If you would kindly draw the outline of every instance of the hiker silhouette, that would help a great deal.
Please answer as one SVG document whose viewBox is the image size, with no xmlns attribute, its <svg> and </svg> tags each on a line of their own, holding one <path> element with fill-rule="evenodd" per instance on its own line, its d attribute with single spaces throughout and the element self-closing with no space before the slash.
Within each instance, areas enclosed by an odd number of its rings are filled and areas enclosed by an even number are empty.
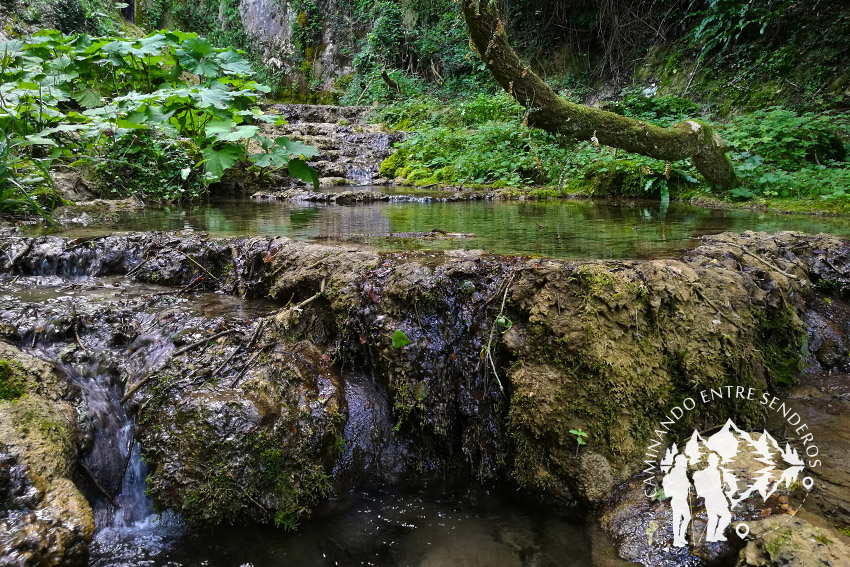
<svg viewBox="0 0 850 567">
<path fill-rule="evenodd" d="M 679 454 L 675 458 L 673 467 L 665 476 L 662 482 L 662 486 L 665 495 L 671 499 L 671 505 L 673 516 L 673 534 L 674 538 L 673 547 L 683 547 L 687 545 L 686 533 L 691 520 L 689 500 L 689 495 L 691 484 L 687 474 L 688 459 L 684 454 Z"/>
<path fill-rule="evenodd" d="M 710 453 L 708 457 L 708 466 L 702 470 L 694 472 L 692 476 L 694 486 L 697 496 L 704 499 L 707 516 L 706 542 L 716 542 L 727 541 L 723 534 L 726 528 L 731 524 L 732 518 L 729 508 L 729 502 L 722 488 L 728 483 L 724 478 L 723 470 L 719 467 L 720 459 L 716 453 Z"/>
</svg>

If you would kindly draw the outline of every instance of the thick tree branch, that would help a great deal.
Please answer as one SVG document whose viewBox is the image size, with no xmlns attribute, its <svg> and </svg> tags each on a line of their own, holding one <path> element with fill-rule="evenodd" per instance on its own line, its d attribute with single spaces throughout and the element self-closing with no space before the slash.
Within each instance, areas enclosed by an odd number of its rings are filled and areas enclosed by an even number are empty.
<svg viewBox="0 0 850 567">
<path fill-rule="evenodd" d="M 710 184 L 726 189 L 737 186 L 737 180 L 723 142 L 708 125 L 691 119 L 668 128 L 662 128 L 620 115 L 567 101 L 560 96 L 520 60 L 508 42 L 503 23 L 493 0 L 462 0 L 464 15 L 469 29 L 472 45 L 500 85 L 520 103 L 528 109 L 528 123 L 533 126 L 578 140 L 588 140 L 594 137 L 602 144 L 662 160 L 670 161 L 691 158 L 696 168 Z"/>
</svg>

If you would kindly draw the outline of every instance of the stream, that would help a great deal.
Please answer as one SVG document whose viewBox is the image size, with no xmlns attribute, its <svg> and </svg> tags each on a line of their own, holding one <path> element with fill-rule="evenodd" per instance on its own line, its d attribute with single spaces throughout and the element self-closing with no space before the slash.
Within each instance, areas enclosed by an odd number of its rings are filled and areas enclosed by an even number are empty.
<svg viewBox="0 0 850 567">
<path fill-rule="evenodd" d="M 666 257 L 697 245 L 699 237 L 727 231 L 736 232 L 747 230 L 771 232 L 788 230 L 815 233 L 825 232 L 839 236 L 850 236 L 850 220 L 846 217 L 825 217 L 806 215 L 782 215 L 749 211 L 709 209 L 678 203 L 665 206 L 655 202 L 622 203 L 559 200 L 533 202 L 491 201 L 439 202 L 439 192 L 413 191 L 408 188 L 362 187 L 357 190 L 372 189 L 407 195 L 412 193 L 418 200 L 411 202 L 381 202 L 348 206 L 322 203 L 264 201 L 248 199 L 220 201 L 189 207 L 152 208 L 123 213 L 114 221 L 56 229 L 30 229 L 29 234 L 54 234 L 76 238 L 131 231 L 164 230 L 200 231 L 215 237 L 280 235 L 294 239 L 329 243 L 350 242 L 383 250 L 448 249 L 480 249 L 499 254 L 537 254 L 548 257 L 570 259 L 641 259 Z M 426 233 L 436 228 L 451 233 L 473 233 L 474 239 L 394 237 L 390 233 Z"/>
<path fill-rule="evenodd" d="M 83 391 L 91 438 L 81 461 L 103 490 L 113 494 L 113 502 L 89 485 L 88 495 L 93 504 L 97 531 L 91 546 L 91 567 L 137 566 L 188 567 L 371 565 L 386 567 L 408 565 L 437 566 L 454 565 L 587 566 L 590 552 L 582 519 L 566 519 L 478 485 L 401 491 L 378 485 L 342 494 L 322 506 L 313 519 L 297 527 L 297 531 L 233 526 L 194 530 L 172 512 L 156 513 L 146 493 L 147 470 L 139 443 L 134 441 L 134 418 L 125 412 L 120 402 L 124 384 L 162 365 L 174 349 L 175 337 L 225 320 L 233 324 L 272 312 L 274 303 L 207 293 L 176 299 L 171 289 L 136 283 L 117 277 L 100 278 L 43 276 L 3 277 L 0 281 L 0 323 L 17 326 L 23 345 L 32 353 L 57 363 Z M 86 322 L 88 331 L 78 340 L 67 335 L 65 328 L 69 317 Z M 350 397 L 351 435 L 362 433 L 357 426 L 357 391 Z M 140 332 L 129 344 L 118 335 L 122 325 Z"/>
<path fill-rule="evenodd" d="M 76 275 L 73 268 L 65 275 L 3 276 L 0 280 L 0 323 L 14 327 L 24 349 L 57 363 L 84 392 L 88 432 L 82 462 L 89 476 L 87 494 L 93 505 L 97 530 L 91 551 L 91 566 L 208 566 L 212 567 L 308 565 L 444 566 L 455 565 L 577 566 L 590 564 L 590 544 L 582 518 L 564 518 L 552 509 L 540 509 L 483 486 L 431 486 L 426 490 L 401 490 L 377 484 L 336 495 L 295 531 L 238 526 L 192 529 L 173 512 L 156 513 L 146 493 L 144 449 L 135 439 L 135 418 L 125 412 L 120 401 L 126 386 L 165 364 L 178 348 L 221 326 L 248 329 L 254 320 L 278 310 L 280 304 L 213 293 L 181 294 L 176 289 L 134 282 L 120 276 L 94 277 Z M 850 219 L 772 215 L 752 212 L 712 210 L 677 204 L 662 208 L 658 203 L 618 205 L 583 202 L 433 202 L 425 195 L 421 201 L 351 206 L 253 201 L 226 201 L 188 208 L 150 209 L 128 213 L 113 222 L 41 232 L 76 238 L 126 231 L 173 230 L 208 233 L 211 237 L 281 235 L 301 240 L 348 242 L 384 250 L 474 248 L 505 254 L 538 254 L 559 258 L 658 258 L 696 245 L 698 236 L 745 229 L 761 231 L 796 230 L 850 236 Z M 389 233 L 427 232 L 433 229 L 476 234 L 475 239 L 396 238 Z M 352 428 L 345 436 L 357 437 L 355 414 L 359 399 L 375 398 L 368 387 L 359 392 L 346 391 Z M 391 429 L 391 416 L 381 416 L 383 428 Z M 87 332 L 75 337 L 82 322 Z"/>
</svg>

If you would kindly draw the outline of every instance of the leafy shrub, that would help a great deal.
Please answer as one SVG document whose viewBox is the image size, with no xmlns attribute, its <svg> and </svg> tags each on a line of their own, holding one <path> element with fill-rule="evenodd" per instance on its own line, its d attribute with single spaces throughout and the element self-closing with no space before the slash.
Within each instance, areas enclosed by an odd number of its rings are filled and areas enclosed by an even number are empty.
<svg viewBox="0 0 850 567">
<path fill-rule="evenodd" d="M 112 37 L 65 36 L 57 31 L 44 31 L 25 41 L 15 40 L 0 43 L 0 92 L 5 103 L 0 111 L 0 127 L 55 158 L 96 154 L 104 148 L 108 157 L 113 141 L 144 130 L 155 130 L 158 135 L 176 140 L 189 139 L 198 149 L 199 159 L 193 164 L 207 184 L 220 180 L 225 171 L 239 163 L 265 167 L 288 167 L 291 175 L 317 184 L 317 176 L 303 160 L 319 153 L 316 149 L 281 137 L 271 140 L 259 133 L 261 122 L 281 122 L 280 117 L 265 115 L 257 105 L 261 94 L 270 90 L 252 79 L 253 71 L 235 48 L 217 49 L 196 34 L 163 31 L 138 40 Z M 259 151 L 249 154 L 249 147 Z"/>
<path fill-rule="evenodd" d="M 151 130 L 140 130 L 117 139 L 107 144 L 102 157 L 94 167 L 94 176 L 102 192 L 117 197 L 136 196 L 148 201 L 175 202 L 195 199 L 204 193 L 203 178 L 195 167 L 195 160 L 190 156 L 185 143 L 162 136 L 156 136 Z"/>
<path fill-rule="evenodd" d="M 730 124 L 722 129 L 722 134 L 726 143 L 739 152 L 746 152 L 758 156 L 762 161 L 787 169 L 794 169 L 803 166 L 805 162 L 822 163 L 830 160 L 843 161 L 846 154 L 842 137 L 847 138 L 850 133 L 846 124 L 829 115 L 818 115 L 810 112 L 801 114 L 779 107 L 772 107 L 733 119 Z"/>
<path fill-rule="evenodd" d="M 668 127 L 676 123 L 699 116 L 699 108 L 693 101 L 675 96 L 648 97 L 640 91 L 627 91 L 621 102 L 610 105 L 609 110 L 626 116 L 661 126 Z"/>
<path fill-rule="evenodd" d="M 491 122 L 511 122 L 522 116 L 524 112 L 523 108 L 506 93 L 501 92 L 495 95 L 480 93 L 473 97 L 448 103 L 433 97 L 426 96 L 404 100 L 383 108 L 376 113 L 374 120 L 378 122 L 385 122 L 390 128 L 400 130 L 417 130 L 427 126 L 472 127 Z"/>
<path fill-rule="evenodd" d="M 691 33 L 691 41 L 693 45 L 701 47 L 701 58 L 717 48 L 722 52 L 738 40 L 745 32 L 758 30 L 758 34 L 763 34 L 767 27 L 779 18 L 784 11 L 790 4 L 790 0 L 708 0 L 706 9 L 695 14 L 700 22 Z"/>
<path fill-rule="evenodd" d="M 746 199 L 758 196 L 762 197 L 839 199 L 850 196 L 850 165 L 846 161 L 846 142 L 850 135 L 847 117 L 798 113 L 778 107 L 773 107 L 736 118 L 722 130 L 722 135 L 733 150 L 731 154 L 743 186 L 729 193 L 733 198 Z"/>
<path fill-rule="evenodd" d="M 52 222 L 49 212 L 62 203 L 53 189 L 44 159 L 32 158 L 20 152 L 24 142 L 13 133 L 0 129 L 0 201 L 0 214 L 13 216 L 20 215 L 40 214 L 47 220 Z"/>
</svg>

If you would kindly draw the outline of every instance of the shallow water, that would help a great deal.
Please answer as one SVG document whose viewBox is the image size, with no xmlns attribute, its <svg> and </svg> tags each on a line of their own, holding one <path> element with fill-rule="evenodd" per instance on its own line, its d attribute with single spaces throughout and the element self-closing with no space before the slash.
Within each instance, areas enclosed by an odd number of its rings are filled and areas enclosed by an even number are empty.
<svg viewBox="0 0 850 567">
<path fill-rule="evenodd" d="M 477 491 L 458 497 L 382 492 L 351 493 L 345 499 L 331 503 L 317 518 L 300 526 L 294 533 L 281 530 L 222 527 L 204 534 L 190 534 L 168 515 L 160 521 L 154 516 L 140 526 L 128 528 L 108 528 L 97 533 L 90 563 L 93 567 L 142 565 L 153 567 L 180 567 L 187 566 L 227 567 L 248 566 L 262 567 L 341 566 L 367 565 L 385 567 L 417 566 L 422 567 L 584 567 L 590 564 L 590 549 L 582 524 L 549 516 L 527 509 L 493 494 Z"/>
<path fill-rule="evenodd" d="M 213 237 L 277 235 L 303 240 L 330 242 L 352 242 L 385 250 L 430 249 L 481 249 L 500 254 L 536 254 L 558 258 L 654 258 L 667 256 L 698 245 L 697 237 L 724 232 L 793 230 L 810 233 L 826 232 L 841 236 L 850 236 L 850 218 L 800 215 L 781 215 L 748 211 L 714 210 L 676 203 L 666 206 L 656 202 L 618 204 L 583 201 L 501 202 L 484 201 L 452 202 L 421 201 L 400 203 L 390 202 L 350 205 L 239 200 L 215 202 L 184 208 L 152 208 L 125 214 L 116 222 L 73 228 L 53 229 L 50 233 L 79 237 L 126 231 L 157 230 L 185 230 L 206 232 Z M 449 232 L 476 234 L 476 238 L 448 239 L 388 237 L 389 233 L 428 232 L 436 228 Z"/>
</svg>

